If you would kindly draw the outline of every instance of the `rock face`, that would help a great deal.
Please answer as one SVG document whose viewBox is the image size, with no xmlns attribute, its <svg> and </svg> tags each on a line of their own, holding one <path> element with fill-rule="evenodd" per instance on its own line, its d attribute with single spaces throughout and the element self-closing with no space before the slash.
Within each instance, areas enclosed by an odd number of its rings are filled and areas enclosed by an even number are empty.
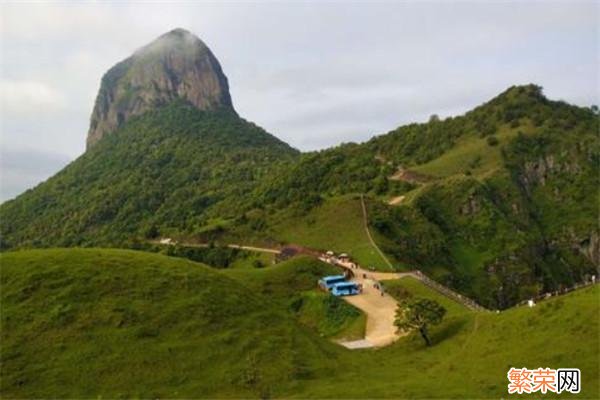
<svg viewBox="0 0 600 400">
<path fill-rule="evenodd" d="M 138 50 L 131 56 L 112 67 L 103 77 L 92 115 L 86 144 L 88 150 L 105 135 L 111 133 L 130 118 L 167 103 L 177 98 L 185 99 L 199 109 L 207 111 L 224 110 L 235 113 L 229 92 L 228 83 L 219 63 L 208 47 L 196 36 L 183 29 L 176 29 L 163 35 L 148 45 Z"/>
</svg>

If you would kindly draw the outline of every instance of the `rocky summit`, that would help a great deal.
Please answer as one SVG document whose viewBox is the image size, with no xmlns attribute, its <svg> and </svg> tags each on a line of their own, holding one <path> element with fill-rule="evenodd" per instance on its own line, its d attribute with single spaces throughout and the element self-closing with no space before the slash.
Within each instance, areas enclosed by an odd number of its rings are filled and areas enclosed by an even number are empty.
<svg viewBox="0 0 600 400">
<path fill-rule="evenodd" d="M 111 133 L 124 124 L 130 117 L 138 115 L 181 97 L 202 111 L 225 110 L 235 113 L 229 92 L 228 82 L 218 61 L 211 51 L 198 37 L 183 29 L 177 28 L 163 35 L 114 66 L 103 76 L 92 114 L 87 140 L 88 150 L 105 135 Z"/>
</svg>

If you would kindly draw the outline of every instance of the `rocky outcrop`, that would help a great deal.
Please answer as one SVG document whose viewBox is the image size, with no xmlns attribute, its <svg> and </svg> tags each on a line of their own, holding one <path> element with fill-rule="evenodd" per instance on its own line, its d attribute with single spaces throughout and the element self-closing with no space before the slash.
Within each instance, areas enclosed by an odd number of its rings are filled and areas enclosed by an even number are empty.
<svg viewBox="0 0 600 400">
<path fill-rule="evenodd" d="M 541 157 L 535 161 L 525 162 L 523 170 L 520 179 L 523 186 L 529 195 L 533 186 L 538 185 L 545 186 L 547 180 L 552 174 L 562 172 L 572 175 L 577 174 L 581 172 L 581 168 L 577 161 L 567 162 L 569 161 L 557 162 L 554 155 L 546 155 L 545 157 Z"/>
<path fill-rule="evenodd" d="M 474 195 L 470 195 L 466 201 L 461 207 L 461 211 L 460 209 L 461 214 L 466 215 L 471 215 L 476 214 L 481 210 L 481 206 L 479 201 Z"/>
<path fill-rule="evenodd" d="M 92 115 L 87 140 L 88 150 L 103 137 L 117 129 L 130 118 L 179 98 L 184 99 L 199 109 L 208 111 L 225 110 L 235 113 L 229 92 L 228 83 L 219 63 L 210 50 L 201 40 L 189 32 L 182 29 L 176 29 L 163 35 L 148 45 L 138 50 L 130 57 L 112 67 L 103 77 Z"/>
</svg>

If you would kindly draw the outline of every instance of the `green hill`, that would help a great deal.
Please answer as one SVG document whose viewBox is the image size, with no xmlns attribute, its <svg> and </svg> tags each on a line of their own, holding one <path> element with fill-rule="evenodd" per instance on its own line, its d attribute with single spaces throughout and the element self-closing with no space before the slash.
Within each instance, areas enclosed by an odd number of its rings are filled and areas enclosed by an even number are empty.
<svg viewBox="0 0 600 400">
<path fill-rule="evenodd" d="M 432 298 L 442 302 L 448 311 L 444 321 L 433 330 L 435 346 L 426 349 L 419 334 L 413 334 L 384 349 L 350 353 L 350 359 L 340 360 L 342 366 L 336 375 L 327 377 L 295 394 L 299 398 L 339 398 L 341 394 L 351 393 L 353 398 L 472 398 L 487 399 L 508 397 L 506 372 L 513 366 L 531 368 L 546 367 L 550 368 L 569 367 L 579 368 L 582 373 L 582 391 L 578 394 L 563 393 L 560 397 L 594 399 L 600 395 L 600 385 L 597 378 L 600 371 L 598 332 L 600 319 L 598 298 L 600 291 L 598 285 L 540 303 L 535 308 L 519 307 L 499 313 L 480 313 L 468 311 L 424 287 L 417 281 L 401 280 L 385 286 L 400 285 L 415 296 Z M 543 398 L 559 397 L 548 392 Z"/>
<path fill-rule="evenodd" d="M 363 266 L 372 266 L 385 271 L 389 271 L 389 267 L 369 241 L 365 228 L 361 203 L 359 196 L 345 195 L 326 199 L 307 213 L 299 215 L 286 209 L 282 212 L 274 214 L 269 219 L 273 237 L 285 242 L 297 244 L 324 251 L 330 250 L 339 253 L 348 253 Z"/>
<path fill-rule="evenodd" d="M 330 247 L 351 253 L 356 259 L 382 269 L 382 264 L 365 260 L 361 248 L 366 242 L 345 225 L 352 225 L 342 205 L 339 210 L 339 219 L 334 225 L 323 211 L 343 202 L 334 199 L 350 193 L 367 193 L 370 228 L 379 245 L 399 269 L 420 269 L 436 279 L 492 308 L 505 308 L 533 295 L 571 285 L 599 272 L 596 266 L 600 263 L 600 237 L 596 221 L 600 179 L 597 173 L 600 149 L 598 116 L 594 110 L 546 99 L 538 86 L 526 85 L 512 88 L 462 116 L 440 119 L 433 116 L 428 123 L 407 125 L 362 144 L 349 144 L 302 156 L 298 163 L 268 179 L 259 188 L 265 215 L 288 215 L 279 211 L 284 207 L 300 218 L 281 229 L 283 220 L 274 222 L 276 238 L 299 241 L 320 248 Z M 386 204 L 392 198 L 401 199 L 394 205 Z"/>
<path fill-rule="evenodd" d="M 596 220 L 600 179 L 597 173 L 600 149 L 598 116 L 593 110 L 546 99 L 538 86 L 516 86 L 462 116 L 404 126 L 362 144 L 346 144 L 323 151 L 301 154 L 232 112 L 203 112 L 180 100 L 130 119 L 49 181 L 0 206 L 0 224 L 3 248 L 97 245 L 127 247 L 161 236 L 204 242 L 274 245 L 285 242 L 349 253 L 360 263 L 384 270 L 389 268 L 366 238 L 356 194 L 366 194 L 371 234 L 398 269 L 419 269 L 490 308 L 505 308 L 533 295 L 571 285 L 599 272 L 600 240 Z M 400 199 L 393 205 L 387 204 L 391 198 Z"/>
<path fill-rule="evenodd" d="M 311 328 L 322 337 L 333 338 L 343 338 L 347 340 L 360 339 L 364 338 L 365 318 L 363 313 L 351 305 L 318 289 L 316 283 L 322 276 L 339 274 L 340 270 L 328 264 L 322 262 L 311 257 L 301 256 L 266 268 L 258 269 L 238 269 L 224 270 L 225 274 L 235 279 L 255 293 L 263 295 L 271 302 L 282 310 L 294 315 L 299 322 Z"/>
<path fill-rule="evenodd" d="M 269 305 L 269 301 L 233 280 L 201 264 L 143 252 L 93 249 L 52 250 L 11 252 L 1 256 L 2 274 L 2 362 L 0 391 L 3 398 L 55 397 L 59 398 L 122 397 L 256 397 L 278 392 L 281 387 L 294 388 L 293 382 L 333 373 L 337 349 L 297 324 L 291 316 Z"/>
<path fill-rule="evenodd" d="M 194 262 L 143 252 L 95 249 L 61 249 L 10 252 L 0 255 L 2 302 L 0 393 L 5 398 L 59 397 L 124 397 L 217 398 L 231 397 L 368 398 L 506 398 L 506 373 L 509 367 L 576 367 L 582 370 L 582 398 L 597 398 L 600 394 L 597 378 L 600 371 L 598 358 L 599 288 L 595 286 L 540 303 L 534 308 L 516 308 L 498 314 L 470 312 L 409 279 L 386 283 L 391 294 L 408 292 L 421 297 L 432 297 L 445 305 L 449 313 L 442 324 L 432 329 L 433 347 L 426 348 L 417 334 L 409 336 L 388 347 L 377 350 L 348 351 L 316 335 L 321 327 L 305 323 L 313 311 L 299 314 L 286 303 L 314 285 L 314 277 L 329 271 L 330 266 L 303 258 L 263 269 L 215 270 Z"/>
<path fill-rule="evenodd" d="M 52 178 L 16 198 L 1 205 L 0 214 L 3 247 L 44 247 L 48 246 L 123 245 L 135 238 L 153 238 L 159 236 L 193 235 L 214 222 L 236 216 L 246 193 L 252 190 L 263 177 L 273 172 L 276 164 L 293 160 L 297 152 L 258 127 L 230 113 L 202 112 L 182 101 L 176 101 L 168 105 L 130 120 L 114 134 L 106 136 L 84 154 Z"/>
</svg>

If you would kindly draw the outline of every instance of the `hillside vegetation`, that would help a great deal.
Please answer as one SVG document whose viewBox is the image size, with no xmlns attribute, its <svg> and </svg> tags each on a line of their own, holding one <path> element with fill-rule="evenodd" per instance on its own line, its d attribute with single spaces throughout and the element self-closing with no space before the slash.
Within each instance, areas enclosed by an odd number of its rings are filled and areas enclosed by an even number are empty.
<svg viewBox="0 0 600 400">
<path fill-rule="evenodd" d="M 531 296 L 569 286 L 600 273 L 600 237 L 597 226 L 600 141 L 597 134 L 599 128 L 597 111 L 546 99 L 539 86 L 530 85 L 511 88 L 490 101 L 462 116 L 441 120 L 434 115 L 428 123 L 407 125 L 360 145 L 350 144 L 303 156 L 297 164 L 260 187 L 267 214 L 286 206 L 294 210 L 317 210 L 335 202 L 330 198 L 350 193 L 363 192 L 368 194 L 370 226 L 379 245 L 399 269 L 419 269 L 490 308 L 505 308 Z M 315 211 L 307 212 L 304 223 L 293 223 L 280 235 L 309 243 L 319 241 L 321 248 L 334 247 L 340 239 L 346 237 L 348 230 L 332 229 L 329 236 L 321 233 L 328 224 L 327 219 L 314 218 Z M 363 258 L 359 251 L 352 251 L 363 241 L 355 241 L 354 247 L 346 243 L 347 251 L 358 259 Z M 404 195 L 401 202 L 393 206 L 387 204 L 390 197 Z M 340 220 L 344 221 L 345 213 L 340 211 Z"/>
<path fill-rule="evenodd" d="M 116 132 L 104 138 L 62 171 L 37 187 L 0 206 L 0 216 L 3 248 L 12 247 L 82 246 L 99 245 L 125 246 L 134 239 L 149 239 L 164 235 L 194 235 L 218 220 L 237 215 L 240 199 L 267 175 L 273 173 L 276 163 L 293 160 L 297 152 L 260 128 L 230 113 L 202 112 L 182 101 L 176 101 L 168 105 L 132 119 Z"/>
<path fill-rule="evenodd" d="M 418 269 L 491 309 L 504 309 L 534 295 L 563 288 L 600 274 L 600 236 L 597 225 L 600 141 L 597 109 L 578 107 L 545 98 L 539 86 L 513 86 L 490 101 L 461 116 L 443 119 L 433 116 L 428 123 L 406 125 L 361 144 L 346 144 L 322 151 L 300 154 L 259 128 L 230 113 L 203 113 L 179 101 L 128 121 L 119 131 L 99 141 L 93 148 L 53 178 L 0 207 L 1 248 L 102 245 L 140 248 L 139 243 L 163 236 L 199 242 L 256 244 L 271 247 L 290 242 L 318 249 L 349 253 L 362 264 L 384 270 L 388 268 L 366 238 L 356 195 L 366 194 L 371 234 L 398 270 Z M 390 206 L 390 198 L 402 199 Z"/>
<path fill-rule="evenodd" d="M 357 262 L 366 267 L 370 266 L 389 271 L 389 267 L 369 241 L 365 228 L 362 208 L 359 196 L 346 195 L 326 199 L 307 213 L 299 215 L 287 209 L 283 212 L 274 215 L 270 218 L 271 236 L 277 238 L 282 241 L 297 244 L 324 251 L 330 250 L 338 253 L 349 253 Z"/>
<path fill-rule="evenodd" d="M 582 398 L 596 398 L 600 395 L 597 334 L 599 318 L 598 285 L 537 304 L 535 308 L 516 308 L 498 314 L 471 312 L 429 290 L 415 280 L 403 280 L 386 283 L 390 294 L 405 293 L 440 300 L 449 311 L 443 323 L 431 330 L 434 345 L 427 349 L 417 334 L 400 339 L 397 343 L 379 350 L 349 351 L 316 335 L 320 327 L 297 322 L 306 317 L 287 307 L 286 295 L 289 301 L 314 285 L 314 276 L 329 272 L 330 266 L 303 258 L 263 269 L 232 269 L 221 272 L 193 262 L 143 252 L 95 249 L 60 249 L 10 252 L 1 255 L 2 342 L 0 392 L 3 398 L 57 397 L 63 398 L 118 397 L 222 398 L 237 397 L 366 398 L 497 398 L 507 396 L 506 372 L 511 366 L 542 367 L 576 367 L 582 370 Z"/>
<path fill-rule="evenodd" d="M 224 272 L 229 276 L 235 279 L 255 293 L 263 295 L 273 304 L 282 310 L 292 314 L 301 323 L 311 328 L 323 337 L 332 338 L 343 338 L 348 340 L 364 338 L 365 320 L 364 314 L 353 306 L 339 298 L 331 296 L 317 288 L 317 281 L 324 276 L 340 274 L 340 270 L 330 265 L 311 257 L 302 256 L 262 269 L 232 269 Z"/>
<path fill-rule="evenodd" d="M 122 397 L 246 397 L 267 396 L 285 386 L 288 390 L 295 385 L 286 383 L 332 373 L 337 349 L 297 324 L 292 316 L 271 305 L 268 298 L 258 295 L 237 282 L 203 265 L 179 259 L 135 251 L 58 249 L 53 250 L 13 252 L 1 255 L 2 275 L 2 352 L 1 389 L 2 397 L 15 398 L 55 397 L 59 398 Z"/>
</svg>

